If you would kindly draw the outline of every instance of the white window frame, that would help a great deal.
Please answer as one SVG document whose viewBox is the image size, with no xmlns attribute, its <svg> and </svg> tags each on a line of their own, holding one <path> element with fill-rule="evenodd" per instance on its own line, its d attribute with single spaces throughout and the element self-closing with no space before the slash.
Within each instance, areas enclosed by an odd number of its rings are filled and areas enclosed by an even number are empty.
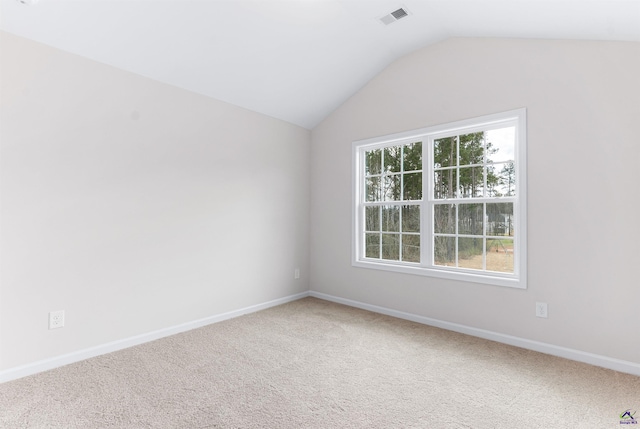
<svg viewBox="0 0 640 429">
<path fill-rule="evenodd" d="M 356 267 L 375 269 L 477 283 L 526 289 L 527 285 L 527 208 L 526 109 L 522 108 L 514 110 L 420 129 L 396 134 L 355 141 L 352 145 L 353 171 L 352 176 L 353 191 L 352 218 L 352 265 Z M 502 273 L 490 271 L 438 266 L 433 264 L 432 236 L 433 176 L 432 146 L 434 139 L 451 134 L 460 134 L 493 128 L 498 128 L 505 125 L 516 125 L 514 159 L 516 170 L 517 195 L 508 199 L 514 203 L 514 273 Z M 415 263 L 368 258 L 364 257 L 364 160 L 366 151 L 379 148 L 417 142 L 422 141 L 423 158 L 423 170 L 421 212 L 421 230 L 420 234 L 421 262 Z"/>
</svg>

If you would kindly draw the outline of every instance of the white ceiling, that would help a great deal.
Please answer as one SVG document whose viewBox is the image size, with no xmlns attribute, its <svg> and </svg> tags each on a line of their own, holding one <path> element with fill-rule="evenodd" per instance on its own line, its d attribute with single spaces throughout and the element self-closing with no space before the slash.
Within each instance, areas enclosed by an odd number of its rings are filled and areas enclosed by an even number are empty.
<svg viewBox="0 0 640 429">
<path fill-rule="evenodd" d="M 640 0 L 175 0 L 40 0 L 30 7 L 15 0 L 0 0 L 0 28 L 11 33 L 157 80 L 275 117 L 311 129 L 391 62 L 414 50 L 451 37 L 502 37 L 640 41 Z M 387 26 L 378 19 L 400 7 L 406 8 L 411 15 Z"/>
</svg>

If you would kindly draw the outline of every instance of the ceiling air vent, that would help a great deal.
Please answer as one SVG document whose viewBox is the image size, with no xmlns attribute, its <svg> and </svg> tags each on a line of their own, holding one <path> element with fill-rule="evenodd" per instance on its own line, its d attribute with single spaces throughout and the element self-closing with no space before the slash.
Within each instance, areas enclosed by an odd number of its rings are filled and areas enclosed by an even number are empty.
<svg viewBox="0 0 640 429">
<path fill-rule="evenodd" d="M 383 24 L 388 25 L 407 16 L 409 14 L 407 10 L 403 8 L 400 8 L 380 18 L 380 20 Z"/>
</svg>

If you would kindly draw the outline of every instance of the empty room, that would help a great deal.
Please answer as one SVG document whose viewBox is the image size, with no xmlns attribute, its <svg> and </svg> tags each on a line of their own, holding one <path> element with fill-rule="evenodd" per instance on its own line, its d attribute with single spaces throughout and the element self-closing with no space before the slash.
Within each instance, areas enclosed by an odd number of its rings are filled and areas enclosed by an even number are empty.
<svg viewBox="0 0 640 429">
<path fill-rule="evenodd" d="M 0 0 L 0 428 L 634 428 L 640 419 L 640 282 L 634 268 L 640 259 L 638 170 L 640 161 L 640 0 Z"/>
</svg>

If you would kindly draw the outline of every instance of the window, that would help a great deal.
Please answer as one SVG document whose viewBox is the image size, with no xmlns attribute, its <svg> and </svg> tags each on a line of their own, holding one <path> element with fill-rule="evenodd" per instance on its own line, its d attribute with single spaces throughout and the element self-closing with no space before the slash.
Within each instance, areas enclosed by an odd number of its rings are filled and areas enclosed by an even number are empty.
<svg viewBox="0 0 640 429">
<path fill-rule="evenodd" d="M 353 265 L 363 267 L 522 288 L 526 288 L 526 150 L 525 109 L 512 111 L 353 143 L 354 168 Z"/>
</svg>

